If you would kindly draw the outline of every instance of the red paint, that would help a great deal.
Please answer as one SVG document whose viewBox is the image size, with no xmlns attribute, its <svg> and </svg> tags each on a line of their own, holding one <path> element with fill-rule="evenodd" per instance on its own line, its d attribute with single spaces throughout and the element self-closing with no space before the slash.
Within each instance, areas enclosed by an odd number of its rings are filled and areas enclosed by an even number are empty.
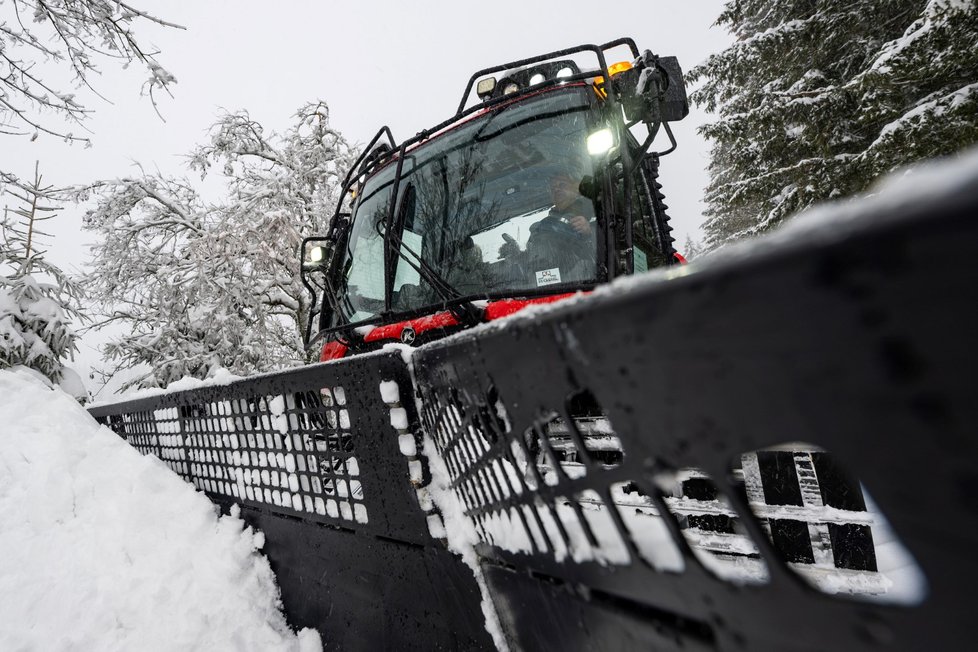
<svg viewBox="0 0 978 652">
<path fill-rule="evenodd" d="M 323 347 L 320 358 L 320 362 L 324 362 L 343 358 L 348 350 L 347 346 L 338 341 L 333 340 L 326 343 Z"/>
<path fill-rule="evenodd" d="M 410 327 L 419 335 L 427 331 L 441 328 L 445 328 L 459 325 L 458 320 L 449 312 L 445 311 L 431 315 L 377 327 L 364 337 L 364 342 L 374 342 L 386 340 L 400 340 L 403 329 Z M 485 321 L 491 321 L 511 315 L 531 305 L 552 303 L 572 296 L 576 293 L 566 293 L 523 300 L 507 299 L 490 302 L 485 309 L 484 315 Z"/>
<path fill-rule="evenodd" d="M 573 296 L 575 293 L 566 293 L 564 294 L 554 295 L 525 300 L 507 299 L 496 301 L 488 304 L 485 310 L 485 317 L 487 321 L 490 321 L 511 315 L 531 305 L 540 304 L 547 304 Z"/>
<path fill-rule="evenodd" d="M 688 263 L 687 259 L 679 253 L 675 252 L 673 255 L 674 259 L 680 264 L 684 265 Z"/>
<path fill-rule="evenodd" d="M 378 327 L 374 329 L 364 337 L 364 342 L 372 342 L 380 340 L 400 339 L 402 331 L 409 326 L 419 335 L 429 330 L 454 326 L 460 324 L 451 313 L 446 311 L 423 317 Z"/>
</svg>

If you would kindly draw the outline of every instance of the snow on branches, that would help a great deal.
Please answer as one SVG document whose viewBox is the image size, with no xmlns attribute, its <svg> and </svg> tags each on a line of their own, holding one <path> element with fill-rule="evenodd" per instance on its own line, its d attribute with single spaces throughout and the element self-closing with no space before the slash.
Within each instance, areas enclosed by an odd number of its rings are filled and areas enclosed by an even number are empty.
<svg viewBox="0 0 978 652">
<path fill-rule="evenodd" d="M 50 63 L 69 69 L 75 86 L 93 89 L 89 80 L 99 72 L 97 64 L 103 60 L 114 60 L 124 67 L 136 62 L 145 66 L 147 74 L 143 89 L 155 104 L 154 92 L 168 89 L 177 80 L 155 60 L 156 52 L 148 49 L 135 35 L 134 27 L 152 24 L 176 28 L 181 28 L 118 0 L 7 0 L 0 3 L 0 135 L 19 135 L 36 138 L 43 133 L 70 142 L 90 143 L 88 137 L 76 135 L 67 128 L 50 125 L 50 116 L 54 115 L 71 125 L 82 126 L 90 111 L 75 92 L 69 92 L 52 80 L 60 71 L 42 68 L 39 64 Z M 14 182 L 13 175 L 0 170 L 0 181 Z"/>
<path fill-rule="evenodd" d="M 20 207 L 5 208 L 0 228 L 0 362 L 0 369 L 21 365 L 39 371 L 55 383 L 61 381 L 67 370 L 63 364 L 77 352 L 77 337 L 70 322 L 84 320 L 80 310 L 81 289 L 61 269 L 45 260 L 43 251 L 39 250 L 39 240 L 46 235 L 39 230 L 40 222 L 51 218 L 57 209 L 45 203 L 53 188 L 41 186 L 41 178 L 35 170 L 34 184 L 24 184 L 23 189 L 8 191 L 8 195 L 20 201 Z"/>
<path fill-rule="evenodd" d="M 98 203 L 85 215 L 85 228 L 99 235 L 85 286 L 106 314 L 99 327 L 116 321 L 128 325 L 130 332 L 112 341 L 104 351 L 115 369 L 148 368 L 128 385 L 161 386 L 185 376 L 204 378 L 221 366 L 241 375 L 305 362 L 302 340 L 310 308 L 308 295 L 299 278 L 299 250 L 303 236 L 323 231 L 337 204 L 341 176 L 352 161 L 350 149 L 339 133 L 329 127 L 325 103 L 304 105 L 296 115 L 297 123 L 284 134 L 269 134 L 244 111 L 225 115 L 212 126 L 209 141 L 192 152 L 189 166 L 204 177 L 217 171 L 225 185 L 227 195 L 217 202 L 207 202 L 190 181 L 149 174 L 101 182 L 90 189 Z"/>
<path fill-rule="evenodd" d="M 690 71 L 690 80 L 701 82 L 692 99 L 718 117 L 701 130 L 713 143 L 710 184 L 707 189 L 706 245 L 710 247 L 772 228 L 791 215 L 819 201 L 865 192 L 879 176 L 914 161 L 957 152 L 978 141 L 978 10 L 975 0 L 833 0 L 817 3 L 799 3 L 792 0 L 730 0 L 718 20 L 739 38 L 737 43 Z"/>
</svg>

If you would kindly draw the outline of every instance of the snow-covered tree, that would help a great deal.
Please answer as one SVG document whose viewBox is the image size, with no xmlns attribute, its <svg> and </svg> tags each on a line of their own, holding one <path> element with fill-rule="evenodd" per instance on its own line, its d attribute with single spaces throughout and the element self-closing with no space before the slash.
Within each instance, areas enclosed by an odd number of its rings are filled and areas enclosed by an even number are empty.
<svg viewBox="0 0 978 652">
<path fill-rule="evenodd" d="M 790 215 L 814 203 L 865 191 L 879 175 L 917 160 L 956 152 L 978 141 L 978 8 L 975 0 L 829 0 L 811 3 L 794 0 L 730 0 L 717 21 L 737 37 L 735 44 L 690 71 L 690 80 L 702 82 L 692 98 L 718 117 L 701 131 L 712 142 L 711 181 L 707 189 L 706 246 L 711 247 L 774 227 Z"/>
<path fill-rule="evenodd" d="M 8 190 L 8 195 L 18 200 L 18 205 L 5 208 L 0 226 L 0 369 L 21 365 L 37 370 L 54 382 L 61 382 L 66 372 L 65 363 L 77 350 L 77 337 L 70 323 L 84 320 L 80 310 L 81 289 L 59 268 L 45 259 L 38 241 L 46 235 L 39 230 L 40 223 L 51 218 L 58 209 L 47 203 L 53 188 L 44 185 L 36 170 L 33 184 L 22 184 L 23 188 Z"/>
<path fill-rule="evenodd" d="M 339 132 L 330 127 L 328 108 L 324 101 L 303 105 L 295 115 L 296 124 L 283 135 L 266 137 L 263 128 L 244 111 L 226 115 L 212 128 L 210 142 L 197 148 L 190 159 L 191 168 L 206 176 L 217 165 L 227 180 L 231 204 L 227 206 L 241 226 L 229 234 L 240 256 L 245 257 L 256 281 L 249 289 L 252 300 L 260 302 L 295 326 L 287 346 L 294 351 L 301 351 L 301 337 L 307 325 L 311 298 L 299 279 L 299 251 L 303 237 L 324 233 L 339 200 L 340 184 L 355 155 Z"/>
<path fill-rule="evenodd" d="M 687 261 L 691 261 L 699 257 L 703 252 L 703 247 L 702 243 L 694 239 L 691 235 L 687 235 L 682 247 L 681 253 Z"/>
<path fill-rule="evenodd" d="M 325 103 L 306 105 L 297 114 L 297 124 L 283 135 L 269 134 L 244 112 L 225 115 L 212 127 L 209 142 L 193 151 L 189 165 L 203 177 L 216 172 L 226 181 L 227 196 L 216 202 L 205 201 L 190 181 L 145 174 L 99 183 L 93 190 L 97 203 L 85 216 L 85 227 L 99 235 L 85 286 L 107 315 L 98 325 L 123 321 L 131 332 L 110 342 L 105 352 L 115 371 L 145 365 L 148 370 L 128 385 L 161 386 L 186 375 L 202 378 L 222 367 L 241 375 L 305 362 L 302 339 L 309 309 L 309 298 L 299 279 L 299 249 L 303 236 L 324 231 L 338 199 L 339 178 L 350 161 L 350 151 L 340 134 L 329 127 Z"/>
<path fill-rule="evenodd" d="M 98 74 L 100 61 L 114 61 L 125 67 L 135 63 L 144 65 L 148 74 L 143 90 L 152 98 L 155 91 L 168 89 L 176 79 L 155 60 L 156 53 L 138 39 L 134 31 L 140 25 L 155 24 L 170 27 L 179 27 L 125 3 L 115 0 L 1 0 L 0 5 L 0 135 L 36 138 L 43 134 L 74 142 L 89 144 L 88 136 L 75 134 L 71 129 L 82 125 L 90 112 L 76 90 L 80 88 L 92 89 L 92 78 Z M 0 169 L 0 184 L 17 180 L 11 172 Z M 70 82 L 65 83 L 64 69 L 70 71 Z M 50 62 L 54 68 L 44 66 Z"/>
</svg>

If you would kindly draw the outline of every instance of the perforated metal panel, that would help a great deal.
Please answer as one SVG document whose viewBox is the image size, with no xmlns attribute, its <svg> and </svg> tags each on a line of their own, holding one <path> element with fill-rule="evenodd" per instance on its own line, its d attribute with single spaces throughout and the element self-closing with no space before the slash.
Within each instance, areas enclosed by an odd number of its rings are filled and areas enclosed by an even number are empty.
<svg viewBox="0 0 978 652">
<path fill-rule="evenodd" d="M 823 649 L 960 649 L 970 644 L 971 594 L 978 581 L 978 527 L 970 488 L 978 485 L 978 405 L 973 370 L 977 368 L 978 182 L 945 196 L 836 226 L 835 230 L 672 278 L 595 296 L 539 316 L 433 343 L 415 351 L 413 377 L 396 351 L 92 410 L 93 414 L 203 489 L 218 504 L 244 503 L 244 516 L 268 533 L 267 547 L 293 624 L 318 626 L 333 649 L 489 648 L 478 587 L 469 569 L 443 547 L 444 526 L 427 490 L 432 479 L 423 444 L 429 436 L 478 540 L 481 567 L 511 647 L 526 649 L 800 650 Z M 918 589 L 889 604 L 893 586 L 877 580 L 920 572 Z M 901 541 L 909 552 L 905 565 L 894 565 L 890 548 Z"/>
<path fill-rule="evenodd" d="M 145 454 L 155 455 L 225 510 L 237 503 L 247 521 L 266 532 L 266 552 L 278 576 L 284 603 L 293 625 L 315 627 L 326 634 L 331 649 L 421 648 L 484 649 L 492 647 L 481 616 L 481 596 L 471 570 L 429 533 L 430 499 L 416 488 L 427 474 L 426 464 L 417 455 L 419 436 L 410 389 L 401 400 L 397 387 L 410 387 L 410 378 L 399 353 L 380 354 L 237 381 L 231 384 L 170 393 L 90 410 L 93 415 Z"/>
<path fill-rule="evenodd" d="M 704 270 L 551 309 L 543 316 L 436 342 L 417 351 L 414 368 L 422 398 L 423 422 L 451 474 L 452 486 L 478 533 L 483 565 L 507 629 L 526 650 L 547 644 L 567 650 L 630 647 L 770 650 L 955 647 L 970 635 L 954 623 L 968 620 L 963 592 L 978 570 L 968 551 L 978 544 L 978 526 L 956 479 L 978 478 L 978 452 L 969 431 L 978 418 L 973 398 L 978 304 L 972 298 L 978 282 L 978 185 L 954 196 L 820 232 L 817 242 L 798 241 Z"/>
<path fill-rule="evenodd" d="M 126 414 L 108 420 L 108 425 L 142 452 L 154 454 L 200 490 L 255 505 L 268 505 L 284 513 L 332 523 L 345 521 L 366 524 L 369 520 L 357 451 L 358 432 L 354 429 L 343 386 L 325 386 L 287 394 L 269 395 L 255 394 L 241 399 L 196 400 L 188 395 L 186 404 Z"/>
</svg>

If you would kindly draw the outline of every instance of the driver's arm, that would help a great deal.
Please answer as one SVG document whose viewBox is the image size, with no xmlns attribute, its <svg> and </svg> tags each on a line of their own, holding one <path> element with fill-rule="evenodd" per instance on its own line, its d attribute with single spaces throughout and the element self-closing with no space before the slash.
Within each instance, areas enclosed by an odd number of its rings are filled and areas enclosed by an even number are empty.
<svg viewBox="0 0 978 652">
<path fill-rule="evenodd" d="M 580 235 L 589 235 L 592 230 L 590 222 L 587 218 L 581 215 L 577 215 L 570 218 L 568 221 L 572 228 Z"/>
</svg>

